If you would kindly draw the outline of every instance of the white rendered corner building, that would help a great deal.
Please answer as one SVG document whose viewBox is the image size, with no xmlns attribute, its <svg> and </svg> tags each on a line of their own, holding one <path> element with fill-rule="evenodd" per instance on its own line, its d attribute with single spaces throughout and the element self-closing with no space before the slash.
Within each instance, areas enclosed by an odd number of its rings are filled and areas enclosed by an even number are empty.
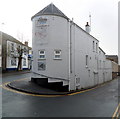
<svg viewBox="0 0 120 119">
<path fill-rule="evenodd" d="M 78 89 L 87 88 L 104 82 L 112 79 L 112 66 L 111 61 L 107 60 L 106 59 L 104 51 L 99 47 L 99 41 L 91 35 L 89 33 L 89 28 L 86 28 L 86 31 L 84 30 L 72 21 L 57 8 L 54 4 L 50 4 L 31 18 L 32 20 L 32 48 L 33 52 L 32 73 L 33 71 L 32 80 L 38 79 L 37 80 L 37 82 L 42 83 L 48 83 L 61 82 L 63 87 L 64 86 L 68 86 L 69 91 Z M 87 23 L 86 27 L 89 27 L 89 24 Z"/>
</svg>

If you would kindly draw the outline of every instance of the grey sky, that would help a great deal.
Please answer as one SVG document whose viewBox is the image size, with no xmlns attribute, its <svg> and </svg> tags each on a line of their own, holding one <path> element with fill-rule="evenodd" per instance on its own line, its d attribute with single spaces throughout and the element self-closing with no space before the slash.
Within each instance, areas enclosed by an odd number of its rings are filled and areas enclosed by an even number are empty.
<svg viewBox="0 0 120 119">
<path fill-rule="evenodd" d="M 91 13 L 92 19 L 92 28 L 91 34 L 95 37 L 100 41 L 100 46 L 106 53 L 107 54 L 118 54 L 118 0 L 0 0 L 1 5 L 0 10 L 0 31 L 1 29 L 5 32 L 17 38 L 21 34 L 23 34 L 24 38 L 24 40 L 29 40 L 29 44 L 31 47 L 32 37 L 32 25 L 31 18 L 34 14 L 38 12 L 52 2 L 67 16 L 71 19 L 74 18 L 74 22 L 84 29 L 85 29 L 85 25 L 88 20 L 89 22 L 89 12 Z M 1 24 L 4 22 L 4 25 Z"/>
</svg>

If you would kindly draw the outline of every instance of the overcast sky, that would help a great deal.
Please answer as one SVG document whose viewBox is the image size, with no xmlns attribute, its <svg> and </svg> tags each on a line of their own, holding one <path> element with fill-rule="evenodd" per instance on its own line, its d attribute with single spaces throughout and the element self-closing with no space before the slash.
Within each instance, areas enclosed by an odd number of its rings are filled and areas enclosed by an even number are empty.
<svg viewBox="0 0 120 119">
<path fill-rule="evenodd" d="M 91 29 L 91 35 L 92 35 L 97 38 L 100 42 L 100 47 L 107 53 L 105 54 L 117 55 L 118 53 L 118 0 L 0 0 L 0 5 L 1 3 L 0 10 L 0 30 L 1 30 L 15 37 L 16 38 L 20 38 L 22 33 L 23 35 L 24 41 L 29 41 L 29 45 L 31 46 L 32 40 L 32 26 L 31 17 L 52 2 L 57 7 L 67 16 L 71 19 L 74 18 L 74 22 L 84 29 L 85 29 L 85 25 L 88 20 L 89 22 L 89 13 L 91 13 L 91 22 L 92 20 Z"/>
</svg>

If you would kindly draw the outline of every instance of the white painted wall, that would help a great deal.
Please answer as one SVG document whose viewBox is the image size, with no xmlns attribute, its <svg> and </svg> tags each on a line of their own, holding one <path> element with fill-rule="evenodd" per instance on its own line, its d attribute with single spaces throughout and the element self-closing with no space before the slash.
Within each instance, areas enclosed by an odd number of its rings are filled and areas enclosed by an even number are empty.
<svg viewBox="0 0 120 119">
<path fill-rule="evenodd" d="M 101 54 L 98 52 L 100 51 L 99 46 L 99 41 L 89 34 L 82 29 L 74 23 L 70 21 L 68 21 L 64 18 L 57 16 L 47 15 L 43 15 L 45 16 L 40 16 L 34 17 L 32 21 L 33 25 L 33 32 L 32 30 L 33 36 L 32 44 L 33 54 L 33 62 L 32 69 L 33 73 L 32 77 L 35 78 L 43 78 L 48 77 L 50 83 L 51 82 L 63 81 L 64 85 L 68 85 L 69 83 L 69 90 L 73 90 L 90 87 L 104 82 L 105 81 L 111 80 L 112 76 L 111 63 L 111 61 L 106 60 L 105 55 L 101 50 Z M 62 53 L 62 55 L 61 60 L 54 60 L 54 50 L 56 49 L 60 49 Z M 46 66 L 46 70 L 42 71 L 38 71 L 38 62 L 45 62 Z M 46 54 L 45 52 L 46 57 L 44 60 L 39 59 L 39 55 L 38 51 L 41 50 L 45 50 Z M 47 19 L 46 23 L 36 26 L 36 22 L 39 18 L 46 19 Z M 88 64 L 86 67 L 86 54 L 88 57 Z M 36 74 L 35 73 L 41 74 L 45 76 L 44 77 Z M 93 47 L 93 41 L 94 43 L 94 50 Z M 100 60 L 101 62 L 101 67 L 100 64 Z M 96 48 L 96 44 L 97 42 L 97 46 Z M 59 80 L 56 78 L 60 78 Z M 65 81 L 63 80 L 66 79 Z"/>
<path fill-rule="evenodd" d="M 7 59 L 6 57 L 7 62 L 6 60 L 7 64 L 6 68 L 12 69 L 13 68 L 17 68 L 18 62 L 18 58 L 16 58 L 16 65 L 12 66 L 11 63 L 11 54 L 10 56 L 11 52 L 11 43 L 15 44 L 14 45 L 14 53 L 12 54 L 18 54 L 16 49 L 18 44 L 14 42 L 8 41 L 7 42 Z M 22 70 L 24 68 L 28 68 L 28 54 L 24 55 L 26 54 L 23 53 L 22 57 L 26 59 L 26 66 L 23 66 L 23 58 L 22 61 Z M 25 46 L 19 45 L 24 48 L 24 47 L 28 48 Z"/>
<path fill-rule="evenodd" d="M 32 42 L 33 56 L 33 62 L 32 71 L 41 74 L 55 78 L 60 78 L 68 80 L 69 78 L 69 47 L 68 49 L 69 45 L 68 32 L 68 24 L 67 20 L 61 17 L 48 15 L 49 16 L 43 16 L 43 18 L 47 18 L 47 22 L 45 23 L 43 27 L 46 27 L 46 31 L 42 31 L 41 28 L 36 26 L 35 24 L 39 17 L 35 17 L 33 20 L 33 38 Z M 61 60 L 55 60 L 54 57 L 54 50 L 56 49 L 60 49 L 62 54 L 61 55 Z M 44 71 L 38 71 L 38 62 L 45 62 L 46 66 L 46 70 Z M 39 55 L 38 51 L 43 49 L 44 50 L 45 50 L 46 59 L 45 60 L 41 60 L 39 59 Z M 45 34 L 47 36 L 41 36 Z M 42 35 L 39 34 L 43 33 L 42 34 Z"/>
<path fill-rule="evenodd" d="M 77 79 L 75 78 L 80 78 L 80 86 L 77 87 L 78 89 L 92 86 L 95 84 L 94 77 L 94 73 L 96 77 L 97 75 L 98 77 L 97 61 L 98 56 L 98 52 L 97 53 L 96 51 L 96 47 L 94 52 L 93 50 L 93 41 L 98 44 L 99 44 L 98 40 L 94 39 L 94 38 L 84 31 L 79 27 L 75 24 L 73 24 L 73 31 L 72 35 L 73 33 L 72 46 L 72 51 L 73 49 L 72 54 L 74 55 L 72 55 L 73 71 L 73 77 L 75 77 L 74 81 L 75 80 Z M 86 55 L 88 55 L 88 64 L 86 67 Z M 72 88 L 75 89 L 76 89 L 76 87 Z M 76 83 L 74 86 L 77 85 Z M 97 47 L 97 52 L 98 50 L 98 49 Z"/>
</svg>

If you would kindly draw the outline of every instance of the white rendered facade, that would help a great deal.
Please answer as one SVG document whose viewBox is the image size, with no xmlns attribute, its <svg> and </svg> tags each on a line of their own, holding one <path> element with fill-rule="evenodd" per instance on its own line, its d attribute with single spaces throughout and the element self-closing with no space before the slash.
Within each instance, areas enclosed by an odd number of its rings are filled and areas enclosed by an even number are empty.
<svg viewBox="0 0 120 119">
<path fill-rule="evenodd" d="M 15 70 L 17 68 L 18 62 L 19 52 L 18 54 L 17 48 L 18 46 L 22 47 L 22 49 L 26 48 L 28 51 L 28 47 L 25 46 L 17 43 L 16 42 L 8 41 L 7 42 L 7 50 L 6 65 L 6 69 L 9 70 Z M 26 52 L 25 54 L 23 51 L 22 56 L 22 61 L 21 65 L 22 63 L 21 70 L 24 69 L 28 69 L 28 53 Z"/>
<path fill-rule="evenodd" d="M 48 78 L 48 82 L 63 82 L 63 85 L 69 85 L 69 91 L 83 88 L 87 88 L 104 82 L 112 79 L 112 70 L 111 61 L 106 60 L 105 55 L 100 49 L 99 46 L 99 41 L 95 38 L 89 34 L 76 24 L 69 20 L 69 19 L 62 17 L 58 15 L 50 14 L 46 15 L 42 14 L 44 15 L 39 15 L 32 18 L 32 23 L 33 29 L 32 34 L 33 38 L 32 43 L 33 56 L 32 69 L 33 73 L 32 77 L 35 78 Z M 101 51 L 101 55 L 100 53 L 99 51 Z"/>
</svg>

